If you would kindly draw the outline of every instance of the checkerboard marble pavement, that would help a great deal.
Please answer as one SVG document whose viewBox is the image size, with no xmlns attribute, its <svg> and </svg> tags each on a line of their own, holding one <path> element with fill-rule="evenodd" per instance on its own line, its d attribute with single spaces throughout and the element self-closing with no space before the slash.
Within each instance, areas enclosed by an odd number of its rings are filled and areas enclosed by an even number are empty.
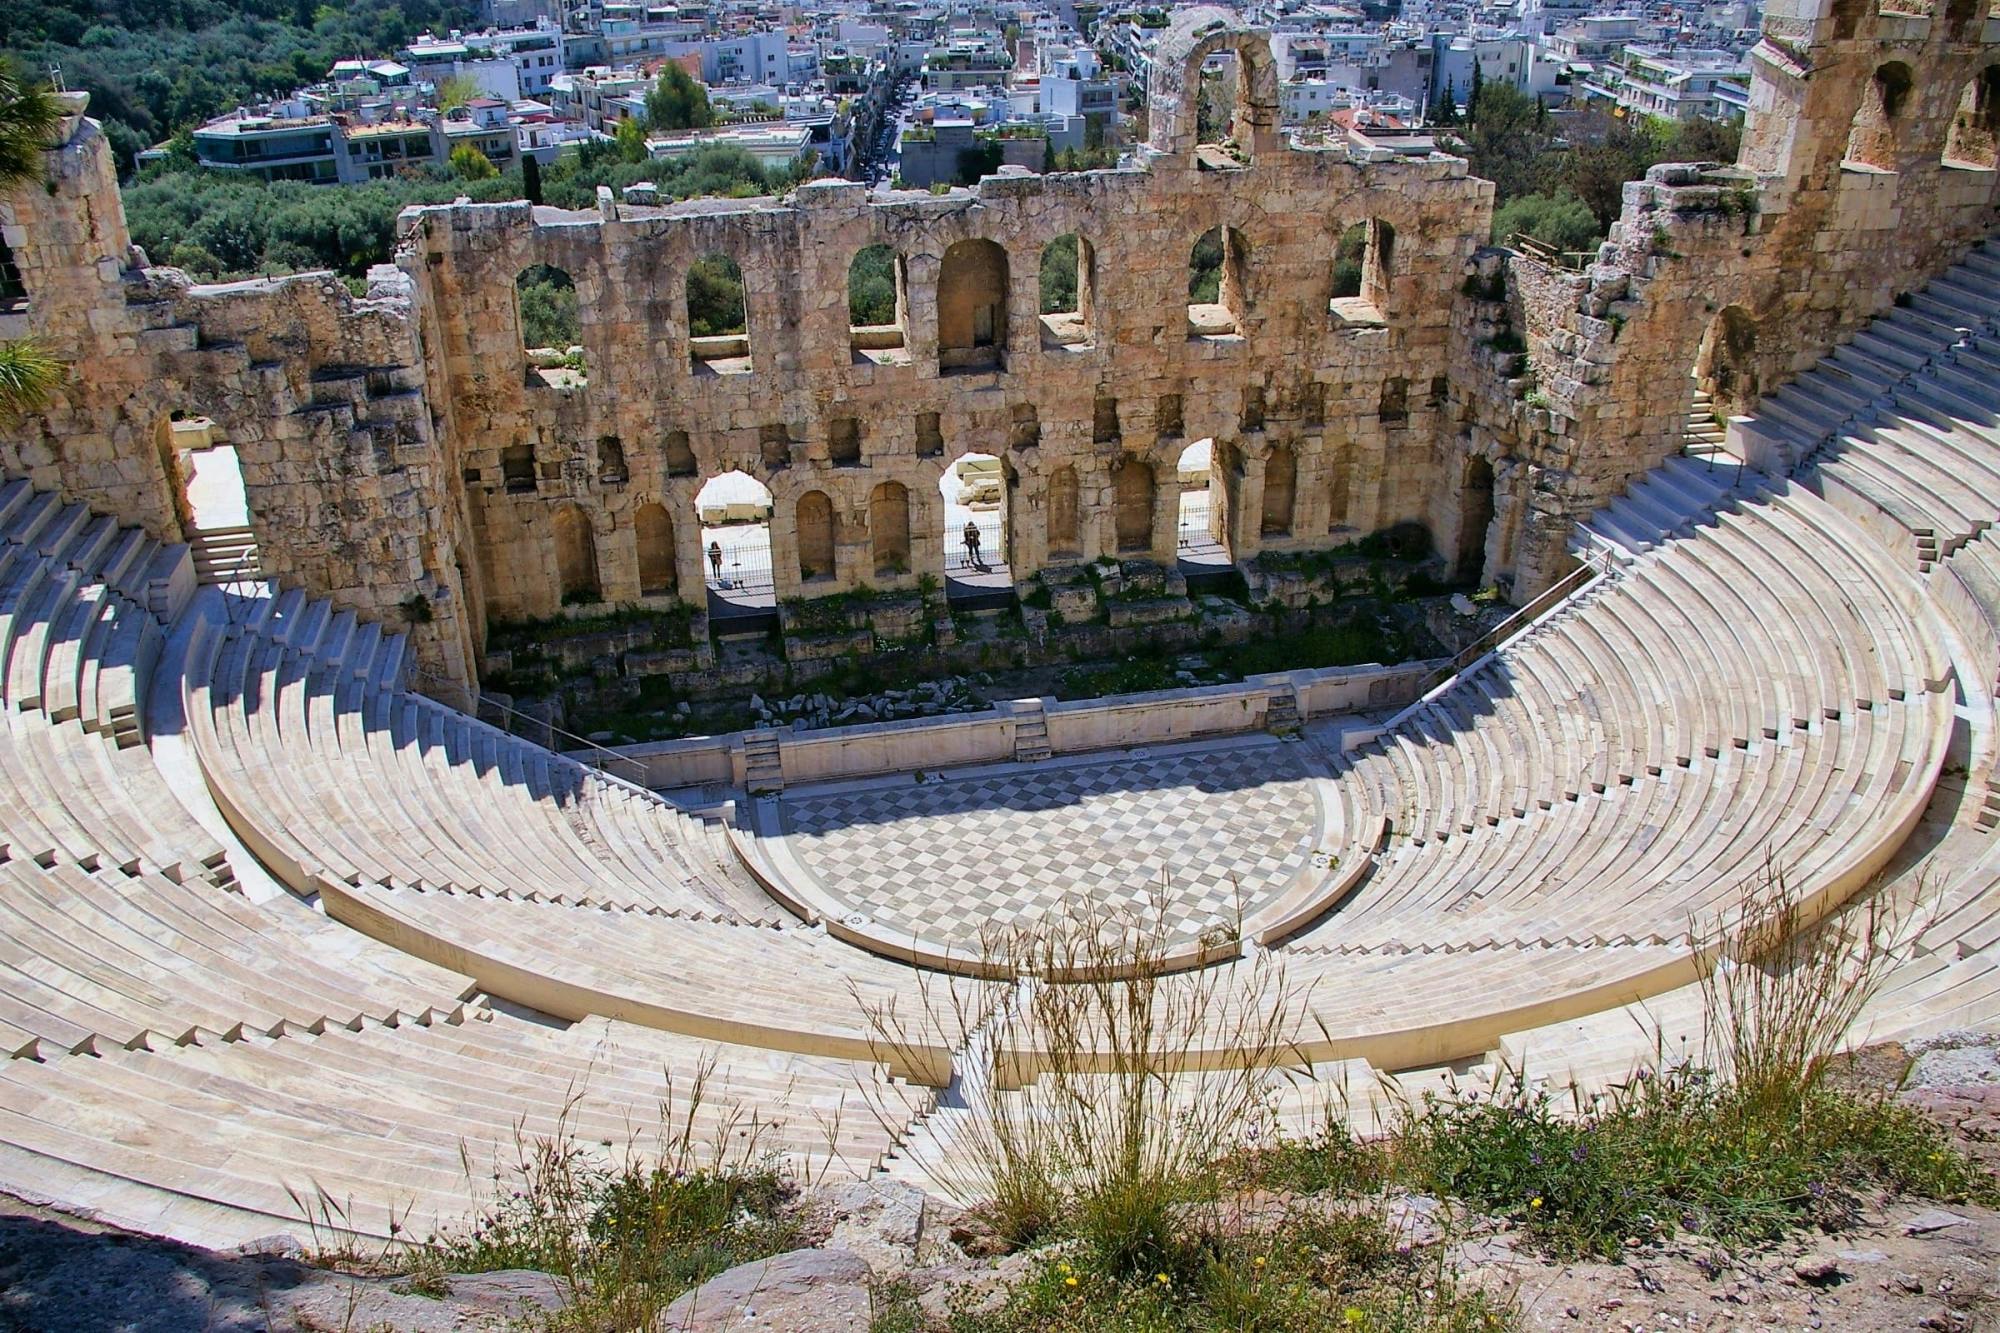
<svg viewBox="0 0 2000 1333">
<path fill-rule="evenodd" d="M 917 784 L 785 798 L 788 845 L 797 861 L 852 910 L 937 943 L 976 949 L 984 931 L 1034 925 L 1089 895 L 1104 906 L 1148 913 L 1164 879 L 1166 924 L 1173 939 L 1198 936 L 1208 925 L 1233 923 L 1288 887 L 1306 865 L 1320 814 L 1314 789 L 1287 746 L 1254 744 L 1076 764 L 1027 766 Z"/>
</svg>

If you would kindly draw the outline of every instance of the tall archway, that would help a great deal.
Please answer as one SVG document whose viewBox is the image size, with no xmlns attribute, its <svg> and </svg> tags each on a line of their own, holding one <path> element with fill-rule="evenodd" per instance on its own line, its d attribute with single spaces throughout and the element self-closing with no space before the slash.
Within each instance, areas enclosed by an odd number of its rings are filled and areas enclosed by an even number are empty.
<svg viewBox="0 0 2000 1333">
<path fill-rule="evenodd" d="M 1265 461 L 1260 532 L 1263 537 L 1289 537 L 1293 529 L 1297 468 L 1295 454 L 1290 446 L 1282 442 L 1273 446 Z"/>
<path fill-rule="evenodd" d="M 943 558 L 948 598 L 965 598 L 1011 586 L 1008 520 L 1012 483 L 1004 460 L 993 455 L 969 451 L 952 461 L 938 480 L 943 506 Z"/>
<path fill-rule="evenodd" d="M 1122 554 L 1150 554 L 1153 546 L 1153 513 L 1156 485 L 1151 466 L 1143 459 L 1128 455 L 1120 460 L 1113 473 L 1114 529 L 1116 548 Z"/>
<path fill-rule="evenodd" d="M 1749 413 L 1761 395 L 1756 363 L 1757 333 L 1756 323 L 1743 307 L 1732 305 L 1719 312 L 1710 322 L 1699 345 L 1693 370 L 1693 419 L 1690 424 L 1698 429 L 1704 426 L 1719 428 L 1729 417 Z"/>
<path fill-rule="evenodd" d="M 2000 65 L 1989 65 L 1966 85 L 1947 135 L 1943 156 L 1945 165 L 1985 169 L 2000 167 Z"/>
<path fill-rule="evenodd" d="M 748 325 L 746 289 L 740 267 L 732 256 L 712 252 L 695 260 L 684 279 L 691 366 L 715 374 L 749 373 L 753 364 Z"/>
<path fill-rule="evenodd" d="M 581 319 L 578 295 L 573 278 L 566 270 L 550 265 L 536 264 L 519 271 L 515 281 L 517 327 L 530 385 L 540 383 L 558 386 L 583 382 L 585 371 L 581 348 Z"/>
<path fill-rule="evenodd" d="M 907 489 L 896 481 L 884 481 L 871 491 L 869 511 L 870 536 L 874 570 L 877 577 L 894 577 L 909 574 L 911 566 L 909 500 Z"/>
<path fill-rule="evenodd" d="M 1222 462 L 1213 439 L 1204 438 L 1189 443 L 1177 457 L 1178 502 L 1177 555 L 1183 566 L 1213 565 L 1222 567 L 1230 563 L 1227 541 L 1227 487 L 1219 471 Z"/>
<path fill-rule="evenodd" d="M 673 523 L 668 511 L 660 503 L 649 503 L 639 507 L 634 516 L 634 531 L 640 592 L 645 596 L 672 594 L 677 588 L 676 558 Z"/>
<path fill-rule="evenodd" d="M 1039 273 L 1040 319 L 1044 347 L 1081 346 L 1091 342 L 1092 322 L 1094 253 L 1089 243 L 1076 233 L 1067 233 L 1050 242 L 1042 251 Z"/>
<path fill-rule="evenodd" d="M 1459 512 L 1458 547 L 1454 573 L 1461 583 L 1474 583 L 1483 576 L 1488 532 L 1495 513 L 1494 489 L 1495 477 L 1491 462 L 1483 456 L 1474 456 L 1466 462 L 1461 488 Z"/>
<path fill-rule="evenodd" d="M 559 598 L 564 606 L 594 603 L 601 599 L 594 533 L 588 515 L 577 504 L 565 504 L 557 507 L 552 520 L 552 531 Z"/>
<path fill-rule="evenodd" d="M 710 618 L 768 613 L 775 606 L 770 524 L 774 499 L 765 484 L 743 472 L 731 471 L 708 479 L 694 498 L 703 572 Z"/>
<path fill-rule="evenodd" d="M 1188 333 L 1191 338 L 1240 337 L 1247 309 L 1246 293 L 1249 257 L 1249 245 L 1234 227 L 1218 226 L 1202 234 L 1190 249 L 1188 271 Z"/>
<path fill-rule="evenodd" d="M 854 361 L 884 364 L 907 364 L 907 280 L 905 264 L 901 256 L 886 244 L 875 244 L 859 249 L 850 264 L 848 280 L 849 334 Z"/>
<path fill-rule="evenodd" d="M 1914 78 L 1909 66 L 1901 61 L 1889 61 L 1877 68 L 1865 88 L 1851 130 L 1844 162 L 1886 171 L 1898 170 L 1903 135 L 1914 88 Z"/>
<path fill-rule="evenodd" d="M 831 499 L 823 492 L 814 489 L 801 496 L 795 508 L 797 547 L 800 579 L 807 582 L 837 577 L 837 550 L 836 517 Z"/>
<path fill-rule="evenodd" d="M 1009 265 L 1005 250 L 992 240 L 974 239 L 957 242 L 944 253 L 938 284 L 938 343 L 940 367 L 943 371 L 977 371 L 1004 367 L 1008 328 Z"/>
</svg>

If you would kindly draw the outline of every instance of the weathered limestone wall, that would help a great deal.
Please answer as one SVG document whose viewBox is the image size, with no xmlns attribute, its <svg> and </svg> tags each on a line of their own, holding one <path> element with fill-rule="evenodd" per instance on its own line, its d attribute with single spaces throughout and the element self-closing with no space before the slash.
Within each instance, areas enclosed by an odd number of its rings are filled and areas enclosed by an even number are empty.
<svg viewBox="0 0 2000 1333">
<path fill-rule="evenodd" d="M 1571 524 L 1679 448 L 1695 372 L 1726 411 L 1745 409 L 1959 256 L 2000 222 L 2000 174 L 1991 166 L 1945 157 L 1967 87 L 2000 62 L 2000 22 L 1962 3 L 1930 15 L 1882 13 L 1852 0 L 1778 0 L 1765 8 L 1765 37 L 1753 54 L 1754 86 L 1740 165 L 1730 169 L 1662 165 L 1626 187 L 1624 213 L 1594 265 L 1583 273 L 1566 273 L 1522 255 L 1511 259 L 1510 289 L 1534 359 L 1539 397 L 1516 413 L 1516 448 L 1532 475 L 1518 548 L 1517 598 L 1559 577 Z"/>
<path fill-rule="evenodd" d="M 1528 597 L 1561 575 L 1574 522 L 1680 446 L 1694 371 L 1731 409 L 1774 387 L 1995 226 L 2000 25 L 1959 3 L 1934 16 L 1878 14 L 1848 0 L 1773 0 L 1740 168 L 1662 167 L 1627 187 L 1624 216 L 1585 272 L 1486 247 L 1493 193 L 1455 158 L 1292 148 L 1281 141 L 1268 39 L 1213 10 L 1179 10 L 1153 70 L 1151 143 L 1126 170 L 1047 176 L 1008 172 L 947 195 L 874 195 L 850 182 L 814 182 L 784 200 L 723 200 L 569 213 L 519 204 L 433 207 L 407 212 L 398 257 L 358 299 L 327 275 L 199 287 L 132 250 L 102 135 L 77 114 L 40 183 L 0 201 L 0 220 L 33 299 L 26 314 L 0 315 L 0 337 L 38 336 L 77 370 L 48 412 L 0 432 L 0 464 L 169 536 L 182 531 L 184 486 L 162 441 L 174 412 L 205 415 L 239 452 L 257 539 L 274 573 L 391 622 L 422 600 L 412 631 L 427 671 L 470 682 L 487 620 L 699 598 L 703 564 L 694 496 L 708 478 L 740 469 L 773 491 L 773 567 L 780 596 L 913 588 L 944 566 L 942 471 L 969 450 L 1002 458 L 1013 577 L 1105 555 L 1174 560 L 1182 448 L 1214 439 L 1217 529 L 1234 556 L 1326 546 L 1406 520 L 1425 524 L 1455 570 Z M 577 284 L 586 374 L 544 373 L 523 348 L 514 281 L 530 265 L 558 266 Z M 692 338 L 685 299 L 689 267 L 710 253 L 733 258 L 747 285 L 747 336 Z M 847 273 L 858 251 L 879 243 L 897 255 L 897 326 L 850 329 Z M 1195 143 L 1200 64 L 1219 51 L 1239 61 L 1230 143 Z M 1079 237 L 1081 310 L 1039 315 L 1042 251 L 1068 233 Z M 1227 234 L 1219 304 L 1188 305 L 1189 252 L 1211 227 Z M 1356 222 L 1373 238 L 1362 295 L 1334 298 L 1335 250 Z M 1994 96 L 1964 104 L 1966 86 L 1987 76 Z"/>
<path fill-rule="evenodd" d="M 965 451 L 1000 455 L 1010 482 L 1008 559 L 1018 582 L 1050 562 L 1119 553 L 1174 560 L 1182 448 L 1210 436 L 1226 478 L 1231 552 L 1325 545 L 1399 521 L 1431 519 L 1438 412 L 1452 363 L 1450 299 L 1489 221 L 1491 189 L 1454 160 L 1359 162 L 1343 152 L 1291 151 L 1271 139 L 1239 169 L 1200 170 L 1191 156 L 1152 156 L 1142 169 L 1052 176 L 1002 175 L 950 195 L 872 197 L 858 184 L 816 181 L 790 198 L 567 213 L 515 204 L 411 210 L 402 263 L 418 284 L 423 308 L 445 311 L 434 376 L 453 405 L 452 470 L 464 477 L 489 612 L 505 617 L 553 615 L 561 602 L 554 516 L 574 504 L 591 518 L 603 602 L 667 601 L 641 592 L 635 514 L 656 503 L 671 517 L 678 590 L 699 589 L 702 558 L 693 497 L 708 478 L 740 469 L 774 493 L 773 564 L 781 598 L 869 585 L 894 590 L 942 573 L 945 545 L 939 477 Z M 515 276 L 538 263 L 568 272 L 579 291 L 587 383 L 553 386 L 528 363 L 515 310 Z M 683 295 L 689 265 L 710 252 L 734 258 L 747 290 L 748 373 L 723 373 L 696 358 Z M 863 355 L 848 324 L 848 271 L 857 251 L 877 243 L 895 250 L 904 279 L 901 355 Z M 1191 336 L 1187 296 L 1190 249 L 1207 229 L 1232 227 L 1238 275 L 1233 330 Z M 1373 219 L 1394 229 L 1386 297 L 1375 310 L 1331 307 L 1334 248 L 1348 225 Z M 1088 270 L 1081 342 L 1038 318 L 1041 251 L 1068 232 L 1080 236 Z M 1138 550 L 1118 541 L 1115 471 L 1129 458 L 1151 472 L 1153 516 Z M 832 569 L 800 537 L 799 513 L 820 514 L 820 495 L 832 506 Z M 908 532 L 907 573 L 878 570 L 875 526 Z M 1276 496 L 1266 523 L 1265 466 L 1274 453 L 1291 461 L 1289 503 Z M 968 352 L 976 305 L 1000 307 L 996 347 Z M 526 447 L 534 458 L 533 485 L 509 484 L 504 461 Z M 907 524 L 885 508 L 884 485 L 905 488 Z M 614 439 L 623 474 L 600 468 L 604 441 Z"/>
<path fill-rule="evenodd" d="M 185 538 L 186 484 L 169 438 L 175 413 L 211 419 L 213 440 L 237 448 L 253 528 L 265 569 L 273 576 L 391 625 L 405 622 L 416 595 L 428 610 L 408 625 L 420 668 L 452 681 L 470 680 L 472 644 L 458 579 L 448 559 L 449 478 L 440 473 L 407 278 L 389 266 L 372 275 L 368 297 L 355 299 L 331 274 L 198 287 L 177 270 L 148 268 L 129 242 L 109 147 L 93 121 L 71 120 L 62 147 L 47 154 L 48 177 L 0 200 L 0 216 L 30 299 L 26 312 L 0 317 L 0 336 L 33 336 L 72 368 L 48 410 L 0 431 L 0 466 L 174 540 Z"/>
</svg>

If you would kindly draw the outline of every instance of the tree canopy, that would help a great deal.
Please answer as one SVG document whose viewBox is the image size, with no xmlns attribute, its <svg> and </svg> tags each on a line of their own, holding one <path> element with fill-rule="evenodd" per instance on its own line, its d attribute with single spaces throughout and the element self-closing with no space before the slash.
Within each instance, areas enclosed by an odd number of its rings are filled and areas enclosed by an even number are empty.
<svg viewBox="0 0 2000 1333">
<path fill-rule="evenodd" d="M 680 63 L 670 61 L 663 68 L 654 88 L 647 94 L 646 107 L 649 127 L 656 130 L 673 131 L 703 128 L 713 124 L 714 115 L 705 86 L 693 78 Z"/>
</svg>

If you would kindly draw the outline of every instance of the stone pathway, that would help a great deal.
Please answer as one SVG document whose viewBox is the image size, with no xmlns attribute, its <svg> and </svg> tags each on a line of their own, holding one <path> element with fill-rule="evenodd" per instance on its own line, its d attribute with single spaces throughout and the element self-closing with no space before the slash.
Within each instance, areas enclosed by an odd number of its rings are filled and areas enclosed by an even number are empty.
<svg viewBox="0 0 2000 1333">
<path fill-rule="evenodd" d="M 923 782 L 792 795 L 784 803 L 789 851 L 833 896 L 872 918 L 938 943 L 976 950 L 985 931 L 1035 924 L 1087 898 L 1111 908 L 1146 910 L 1165 885 L 1166 925 L 1176 940 L 1249 916 L 1304 871 L 1322 819 L 1317 799 L 1292 747 L 1259 741 L 1137 756 L 1001 768 Z"/>
</svg>

